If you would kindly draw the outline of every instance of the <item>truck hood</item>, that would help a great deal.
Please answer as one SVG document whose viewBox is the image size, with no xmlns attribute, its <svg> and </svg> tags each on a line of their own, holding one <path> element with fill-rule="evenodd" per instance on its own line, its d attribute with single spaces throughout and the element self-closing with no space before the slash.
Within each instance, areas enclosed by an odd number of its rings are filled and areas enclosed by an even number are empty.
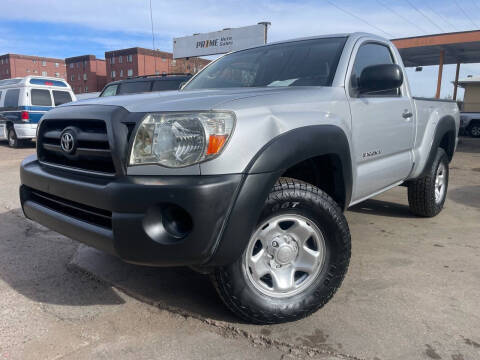
<svg viewBox="0 0 480 360">
<path fill-rule="evenodd" d="M 63 105 L 61 106 L 106 105 L 121 106 L 131 112 L 147 112 L 170 111 L 209 110 L 213 109 L 217 106 L 235 100 L 248 97 L 254 97 L 286 92 L 294 90 L 293 88 L 279 87 L 274 88 L 270 87 L 262 88 L 235 88 L 208 90 L 182 91 L 169 91 L 129 95 L 114 96 L 84 100 Z"/>
</svg>

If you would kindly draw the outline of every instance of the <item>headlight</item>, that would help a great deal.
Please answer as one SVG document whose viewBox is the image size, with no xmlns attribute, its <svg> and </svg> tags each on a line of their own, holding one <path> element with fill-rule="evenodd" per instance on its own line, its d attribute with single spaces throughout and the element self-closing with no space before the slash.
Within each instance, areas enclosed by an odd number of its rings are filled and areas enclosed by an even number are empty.
<svg viewBox="0 0 480 360">
<path fill-rule="evenodd" d="M 130 156 L 130 165 L 149 164 L 158 164 L 168 167 L 183 167 L 214 158 L 220 154 L 234 128 L 235 118 L 232 112 L 192 112 L 170 113 L 154 113 L 146 115 L 143 119 L 136 133 Z"/>
</svg>

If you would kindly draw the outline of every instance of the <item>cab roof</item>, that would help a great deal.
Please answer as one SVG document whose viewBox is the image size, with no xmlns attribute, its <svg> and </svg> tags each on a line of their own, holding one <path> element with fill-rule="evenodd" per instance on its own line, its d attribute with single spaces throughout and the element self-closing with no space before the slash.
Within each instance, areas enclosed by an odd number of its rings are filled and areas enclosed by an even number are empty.
<svg viewBox="0 0 480 360">
<path fill-rule="evenodd" d="M 63 79 L 54 77 L 32 76 L 28 76 L 24 77 L 20 77 L 2 80 L 0 80 L 0 87 L 21 87 L 29 85 L 54 87 L 65 88 L 70 89 L 70 85 Z"/>
</svg>

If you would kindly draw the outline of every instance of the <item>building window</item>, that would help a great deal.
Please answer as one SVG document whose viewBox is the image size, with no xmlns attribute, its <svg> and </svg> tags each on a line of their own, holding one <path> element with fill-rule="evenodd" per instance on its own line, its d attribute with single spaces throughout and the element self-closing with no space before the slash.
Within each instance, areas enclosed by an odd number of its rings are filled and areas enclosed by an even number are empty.
<svg viewBox="0 0 480 360">
<path fill-rule="evenodd" d="M 83 80 L 87 81 L 85 80 L 87 80 L 87 75 L 85 72 L 83 75 Z"/>
<path fill-rule="evenodd" d="M 55 72 L 55 77 L 58 77 L 56 78 L 60 77 L 60 74 L 58 72 Z"/>
<path fill-rule="evenodd" d="M 8 64 L 8 58 L 5 58 L 5 64 Z"/>
<path fill-rule="evenodd" d="M 171 63 L 173 66 L 176 66 L 176 59 L 173 59 Z"/>
<path fill-rule="evenodd" d="M 84 92 L 87 93 L 88 91 L 88 86 L 87 86 L 84 88 Z"/>
<path fill-rule="evenodd" d="M 46 62 L 44 59 L 42 62 L 42 66 L 46 66 Z"/>
<path fill-rule="evenodd" d="M 80 80 L 81 80 L 81 78 L 80 74 L 78 74 L 77 79 Z"/>
<path fill-rule="evenodd" d="M 123 77 L 123 69 L 121 69 L 120 72 L 120 77 Z"/>
<path fill-rule="evenodd" d="M 83 62 L 83 67 L 86 68 L 87 66 L 87 62 L 85 59 Z"/>
<path fill-rule="evenodd" d="M 123 57 L 121 56 L 119 56 L 118 61 L 119 63 L 123 63 Z"/>
<path fill-rule="evenodd" d="M 111 73 L 111 77 L 114 78 L 116 77 L 116 73 L 114 69 Z"/>
<path fill-rule="evenodd" d="M 47 76 L 47 72 L 46 71 L 42 71 L 42 76 Z"/>
<path fill-rule="evenodd" d="M 113 55 L 111 58 L 111 64 L 115 64 L 115 58 Z"/>
<path fill-rule="evenodd" d="M 74 66 L 74 64 L 72 63 L 70 63 L 69 66 L 72 70 Z"/>
<path fill-rule="evenodd" d="M 166 62 L 166 58 L 162 58 L 162 61 L 165 62 Z"/>
<path fill-rule="evenodd" d="M 56 69 L 57 68 L 59 67 L 59 63 L 56 62 L 55 65 Z"/>
<path fill-rule="evenodd" d="M 5 72 L 8 76 L 9 73 L 9 69 L 7 68 Z"/>
<path fill-rule="evenodd" d="M 72 74 L 70 77 L 71 81 L 74 81 L 75 80 L 75 76 Z"/>
<path fill-rule="evenodd" d="M 132 69 L 128 69 L 127 74 L 128 77 L 132 77 L 133 75 L 133 70 Z"/>
<path fill-rule="evenodd" d="M 1 59 L 0 60 L 0 64 L 3 64 L 4 62 L 3 58 Z"/>
<path fill-rule="evenodd" d="M 33 60 L 33 64 L 36 64 L 37 62 L 37 60 Z"/>
<path fill-rule="evenodd" d="M 30 69 L 25 70 L 28 72 L 26 73 L 30 73 Z"/>
<path fill-rule="evenodd" d="M 132 56 L 131 54 L 127 56 L 127 62 L 131 62 L 130 63 L 133 61 Z"/>
</svg>

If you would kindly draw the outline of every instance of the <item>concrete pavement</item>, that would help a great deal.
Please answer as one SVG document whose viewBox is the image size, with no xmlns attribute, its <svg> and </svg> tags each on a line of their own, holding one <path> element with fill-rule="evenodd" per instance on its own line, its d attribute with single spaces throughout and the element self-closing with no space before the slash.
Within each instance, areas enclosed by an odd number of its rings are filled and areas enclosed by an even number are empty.
<svg viewBox="0 0 480 360">
<path fill-rule="evenodd" d="M 444 211 L 434 219 L 415 218 L 408 211 L 405 188 L 397 188 L 354 207 L 346 213 L 352 232 L 352 260 L 346 279 L 332 301 L 311 317 L 294 323 L 271 326 L 253 326 L 240 321 L 226 310 L 206 277 L 183 268 L 173 269 L 146 268 L 122 263 L 116 259 L 84 246 L 78 247 L 77 243 L 24 219 L 18 207 L 18 167 L 20 160 L 35 149 L 12 150 L 0 144 L 0 166 L 2 190 L 0 201 L 0 359 L 57 358 L 166 358 L 222 358 L 233 359 L 256 358 L 269 359 L 294 358 L 347 359 L 480 359 L 480 201 L 480 139 L 463 138 L 451 167 L 451 178 L 448 199 Z"/>
</svg>

